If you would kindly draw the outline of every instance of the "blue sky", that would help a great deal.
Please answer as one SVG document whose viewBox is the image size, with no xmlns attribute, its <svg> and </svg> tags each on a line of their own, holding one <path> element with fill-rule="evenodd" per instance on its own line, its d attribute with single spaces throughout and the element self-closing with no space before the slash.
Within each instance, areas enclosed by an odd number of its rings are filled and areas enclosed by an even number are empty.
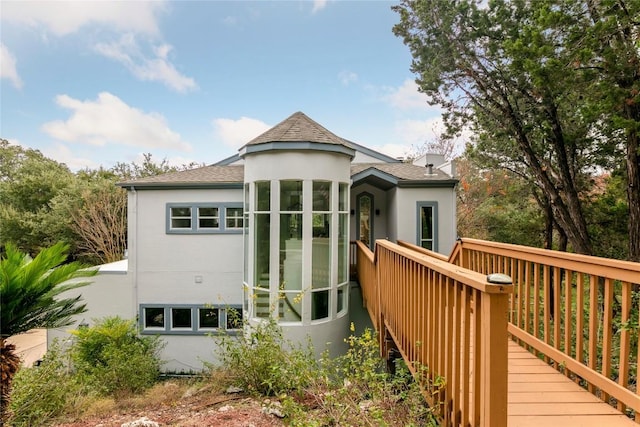
<svg viewBox="0 0 640 427">
<path fill-rule="evenodd" d="M 46 156 L 67 164 L 71 169 L 109 167 L 118 162 L 140 161 L 143 153 L 152 153 L 155 160 L 167 159 L 174 165 L 193 161 L 210 164 L 235 153 L 246 142 L 299 110 L 341 137 L 397 157 L 435 137 L 440 127 L 440 109 L 428 105 L 425 97 L 418 92 L 410 69 L 411 57 L 407 47 L 391 31 L 399 16 L 391 10 L 392 1 L 187 1 L 161 2 L 121 1 L 117 2 L 1 1 L 1 47 L 0 137 L 17 144 L 42 151 Z"/>
</svg>

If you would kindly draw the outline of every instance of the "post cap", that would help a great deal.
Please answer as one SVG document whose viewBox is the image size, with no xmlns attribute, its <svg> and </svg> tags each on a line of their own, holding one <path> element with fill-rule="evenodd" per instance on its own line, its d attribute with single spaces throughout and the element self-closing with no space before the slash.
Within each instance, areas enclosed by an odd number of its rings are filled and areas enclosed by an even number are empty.
<svg viewBox="0 0 640 427">
<path fill-rule="evenodd" d="M 509 276 L 505 274 L 499 273 L 495 273 L 487 275 L 487 280 L 489 283 L 496 284 L 512 284 L 512 278 Z"/>
</svg>

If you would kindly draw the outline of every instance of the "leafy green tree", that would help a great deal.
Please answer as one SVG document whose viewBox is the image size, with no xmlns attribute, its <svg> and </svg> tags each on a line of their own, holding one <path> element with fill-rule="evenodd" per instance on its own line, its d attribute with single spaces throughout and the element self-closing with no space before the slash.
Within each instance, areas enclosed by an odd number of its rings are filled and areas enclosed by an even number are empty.
<svg viewBox="0 0 640 427">
<path fill-rule="evenodd" d="M 638 55 L 637 45 L 639 10 L 638 3 L 613 0 L 567 2 L 560 0 L 495 0 L 490 2 L 434 0 L 403 0 L 395 9 L 401 18 L 393 30 L 410 47 L 413 57 L 412 70 L 418 75 L 417 82 L 432 104 L 441 104 L 446 110 L 445 120 L 450 134 L 456 134 L 464 127 L 471 127 L 477 135 L 476 154 L 487 166 L 507 169 L 522 176 L 539 189 L 539 201 L 550 206 L 552 218 L 547 223 L 556 223 L 576 252 L 592 253 L 593 249 L 583 205 L 592 188 L 591 175 L 599 168 L 625 164 L 630 214 L 629 227 L 632 242 L 630 257 L 640 256 L 640 189 L 638 134 L 640 127 Z"/>
<path fill-rule="evenodd" d="M 82 279 L 95 275 L 98 270 L 92 270 L 77 262 L 66 263 L 68 247 L 65 243 L 59 243 L 44 249 L 34 258 L 20 251 L 12 243 L 5 246 L 5 254 L 0 257 L 0 350 L 2 360 L 9 365 L 0 367 L 3 372 L 15 373 L 17 369 L 15 365 L 17 358 L 14 352 L 15 348 L 6 342 L 6 338 L 37 328 L 54 328 L 69 325 L 73 316 L 85 311 L 85 305 L 81 303 L 81 296 L 70 298 L 59 298 L 63 292 L 87 285 L 88 281 Z M 1 414 L 3 421 L 13 375 L 3 375 L 1 385 L 2 389 Z"/>
<path fill-rule="evenodd" d="M 57 195 L 64 191 L 73 182 L 74 176 L 66 166 L 47 158 L 38 151 L 10 144 L 5 140 L 0 140 L 0 246 L 10 242 L 15 243 L 19 248 L 32 254 L 37 253 L 43 247 L 50 246 L 59 241 L 67 241 L 58 234 L 59 227 L 50 228 L 45 224 L 52 224 L 48 220 L 51 213 L 49 202 Z"/>
</svg>

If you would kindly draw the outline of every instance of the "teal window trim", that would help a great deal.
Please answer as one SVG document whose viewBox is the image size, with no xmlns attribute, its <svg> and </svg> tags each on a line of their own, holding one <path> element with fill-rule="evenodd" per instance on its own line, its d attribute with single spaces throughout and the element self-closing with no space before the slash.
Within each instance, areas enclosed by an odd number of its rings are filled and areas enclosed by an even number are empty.
<svg viewBox="0 0 640 427">
<path fill-rule="evenodd" d="M 431 250 L 437 253 L 438 249 L 438 202 L 434 201 L 418 201 L 416 211 L 416 246 L 422 246 L 423 237 L 422 234 L 423 227 L 422 226 L 422 219 L 421 212 L 424 207 L 430 207 L 432 210 L 432 227 L 433 232 L 432 241 L 432 246 Z"/>
<path fill-rule="evenodd" d="M 226 227 L 226 217 L 228 208 L 243 208 L 243 202 L 232 203 L 166 203 L 166 234 L 242 234 L 244 227 Z M 199 228 L 199 208 L 215 208 L 219 211 L 217 213 L 218 227 L 212 228 Z M 176 228 L 172 228 L 172 208 L 190 208 L 190 227 Z"/>
<path fill-rule="evenodd" d="M 242 313 L 242 304 L 224 305 L 192 304 L 140 304 L 139 309 L 139 329 L 141 334 L 146 335 L 199 335 L 203 336 L 213 333 L 225 333 L 229 335 L 235 335 L 242 331 L 242 326 L 237 329 L 232 329 L 226 328 L 229 324 L 227 317 L 227 310 L 233 309 Z M 172 328 L 172 309 L 191 309 L 191 327 Z M 204 327 L 199 327 L 199 309 L 218 309 L 218 328 Z M 146 327 L 146 309 L 159 309 L 163 310 L 164 327 Z"/>
</svg>

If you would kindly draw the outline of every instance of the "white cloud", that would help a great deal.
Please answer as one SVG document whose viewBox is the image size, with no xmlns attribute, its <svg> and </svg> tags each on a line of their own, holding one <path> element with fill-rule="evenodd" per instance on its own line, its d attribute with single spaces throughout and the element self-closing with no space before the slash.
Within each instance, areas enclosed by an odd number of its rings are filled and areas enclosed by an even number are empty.
<svg viewBox="0 0 640 427">
<path fill-rule="evenodd" d="M 183 93 L 198 88 L 194 80 L 181 74 L 169 60 L 169 54 L 172 50 L 172 46 L 167 44 L 152 46 L 153 53 L 151 57 L 141 49 L 139 44 L 136 39 L 134 34 L 130 33 L 122 36 L 118 42 L 110 43 L 100 43 L 95 46 L 96 51 L 106 57 L 121 63 L 135 76 L 139 79 L 145 81 L 158 81 L 179 92 Z"/>
<path fill-rule="evenodd" d="M 217 137 L 221 139 L 225 144 L 235 148 L 238 148 L 247 143 L 254 138 L 272 127 L 259 120 L 246 117 L 242 117 L 237 120 L 222 118 L 218 118 L 213 120 L 214 131 Z"/>
<path fill-rule="evenodd" d="M 73 111 L 71 117 L 65 121 L 54 121 L 46 123 L 42 126 L 43 131 L 55 139 L 70 142 L 76 142 L 98 146 L 113 144 L 151 148 L 162 148 L 185 151 L 191 151 L 191 146 L 181 139 L 180 135 L 169 128 L 164 117 L 157 113 L 146 113 L 130 106 L 117 97 L 107 92 L 101 92 L 95 101 L 88 100 L 84 101 L 74 99 L 66 95 L 60 95 L 56 97 L 56 102 L 60 107 Z"/>
<path fill-rule="evenodd" d="M 403 110 L 416 109 L 439 109 L 435 106 L 430 106 L 427 102 L 427 97 L 418 91 L 418 87 L 414 80 L 406 79 L 400 87 L 394 88 L 385 88 L 386 93 L 382 98 L 393 107 Z"/>
<path fill-rule="evenodd" d="M 164 10 L 166 3 L 161 1 L 11 1 L 2 3 L 2 20 L 21 23 L 33 26 L 43 25 L 55 35 L 62 36 L 76 32 L 81 28 L 90 24 L 103 24 L 114 28 L 120 31 L 128 31 L 153 35 L 159 32 L 157 17 L 158 13 Z"/>
<path fill-rule="evenodd" d="M 358 75 L 355 73 L 350 71 L 342 70 L 338 75 L 338 77 L 341 82 L 344 86 L 347 86 L 358 81 Z"/>
<path fill-rule="evenodd" d="M 327 4 L 327 0 L 314 0 L 313 2 L 313 6 L 312 13 L 316 14 L 315 13 L 325 8 Z"/>
<path fill-rule="evenodd" d="M 0 43 L 0 78 L 5 78 L 10 80 L 17 89 L 22 89 L 23 83 L 17 71 L 16 66 L 16 61 L 13 55 L 3 43 Z"/>
<path fill-rule="evenodd" d="M 53 148 L 41 149 L 42 153 L 47 157 L 57 161 L 58 162 L 66 164 L 72 171 L 76 171 L 87 168 L 90 169 L 97 169 L 101 166 L 96 162 L 87 158 L 77 157 L 69 147 L 60 143 L 56 143 Z"/>
</svg>

